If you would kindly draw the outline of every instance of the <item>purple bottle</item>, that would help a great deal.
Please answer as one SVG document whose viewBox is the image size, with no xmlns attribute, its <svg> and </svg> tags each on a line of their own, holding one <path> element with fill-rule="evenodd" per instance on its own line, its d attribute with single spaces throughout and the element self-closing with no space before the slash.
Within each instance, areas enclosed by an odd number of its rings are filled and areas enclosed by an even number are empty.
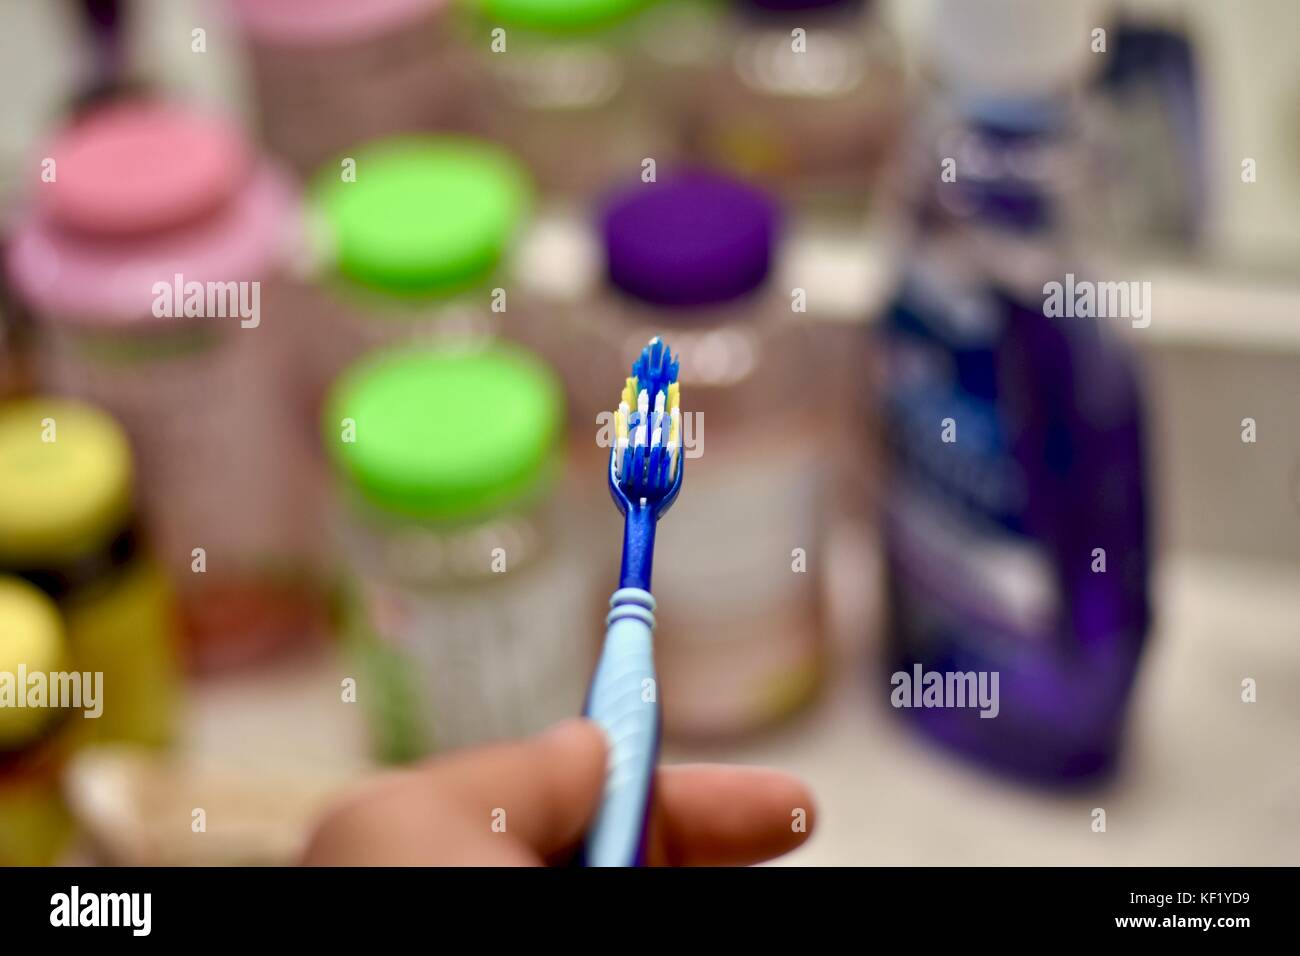
<svg viewBox="0 0 1300 956">
<path fill-rule="evenodd" d="M 932 190 L 921 216 L 920 240 L 882 329 L 887 369 L 882 403 L 886 468 L 884 522 L 889 616 L 884 690 L 893 705 L 930 736 L 991 767 L 1046 783 L 1094 778 L 1114 766 L 1134 676 L 1149 623 L 1147 522 L 1140 394 L 1134 369 L 1107 326 L 1114 318 L 1048 318 L 1046 284 L 1086 270 L 1068 252 L 1063 174 L 1070 164 L 1070 116 L 1049 102 L 1003 101 L 964 105 L 961 129 L 938 153 L 955 156 L 963 175 Z"/>
</svg>

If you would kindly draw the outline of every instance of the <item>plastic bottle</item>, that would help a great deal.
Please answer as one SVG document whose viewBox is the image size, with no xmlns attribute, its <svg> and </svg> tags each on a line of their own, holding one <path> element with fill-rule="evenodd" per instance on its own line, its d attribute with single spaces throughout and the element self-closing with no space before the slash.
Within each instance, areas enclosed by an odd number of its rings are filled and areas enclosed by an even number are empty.
<svg viewBox="0 0 1300 956">
<path fill-rule="evenodd" d="M 665 732 L 679 737 L 722 738 L 746 734 L 778 721 L 810 700 L 824 672 L 825 647 L 820 598 L 827 452 L 833 426 L 823 413 L 814 340 L 792 315 L 790 292 L 771 283 L 781 219 L 775 201 L 761 189 L 716 171 L 665 171 L 658 182 L 628 185 L 606 195 L 599 226 L 604 249 L 606 287 L 576 319 L 575 340 L 559 361 L 576 402 L 574 460 L 581 473 L 603 482 L 600 413 L 610 414 L 629 361 L 652 336 L 661 335 L 681 358 L 684 453 L 688 487 L 659 533 L 663 559 L 655 563 L 656 653 Z M 596 541 L 618 544 L 599 512 Z"/>
<path fill-rule="evenodd" d="M 17 695 L 27 693 L 26 681 L 20 684 L 18 675 L 55 673 L 67 667 L 68 651 L 63 625 L 53 600 L 29 583 L 10 576 L 0 576 L 0 866 L 52 865 L 71 832 L 71 821 L 59 798 L 59 775 L 67 752 L 66 737 L 60 734 L 68 712 L 48 707 L 18 707 Z"/>
<path fill-rule="evenodd" d="M 331 392 L 322 426 L 337 478 L 338 526 L 353 585 L 351 637 L 369 680 L 358 682 L 357 695 L 371 712 L 377 751 L 384 759 L 401 760 L 446 748 L 530 733 L 580 711 L 602 617 L 589 555 L 575 538 L 571 514 L 557 492 L 563 400 L 559 383 L 541 361 L 514 346 L 498 345 L 386 351 L 362 361 L 345 373 Z"/>
<path fill-rule="evenodd" d="M 103 674 L 104 702 L 100 717 L 76 721 L 76 741 L 161 744 L 171 740 L 177 697 L 175 605 L 166 578 L 153 559 L 134 506 L 133 464 L 126 437 L 117 423 L 100 410 L 66 399 L 38 396 L 0 404 L 0 574 L 19 577 L 42 589 L 56 602 L 65 622 L 69 664 L 76 670 Z"/>
<path fill-rule="evenodd" d="M 92 110 L 57 132 L 30 182 L 31 203 L 16 223 L 6 260 L 15 291 L 37 322 L 37 379 L 43 389 L 86 399 L 110 411 L 124 426 L 138 456 L 142 511 L 162 561 L 179 586 L 194 664 L 204 670 L 241 664 L 301 643 L 318 621 L 307 547 L 314 519 L 295 492 L 299 455 L 289 406 L 280 384 L 287 330 L 286 272 L 301 234 L 296 191 L 284 173 L 253 153 L 239 132 L 221 119 L 158 100 L 123 100 Z"/>
<path fill-rule="evenodd" d="M 1131 359 L 1105 323 L 1129 318 L 1056 317 L 1047 303 L 1049 284 L 1088 269 L 1071 241 L 1072 212 L 1085 204 L 1069 65 L 1085 40 L 1051 8 L 1011 3 L 982 8 L 988 22 L 972 24 L 961 5 L 943 5 L 938 44 L 952 94 L 914 168 L 924 171 L 920 220 L 903 282 L 881 328 L 887 374 L 881 404 L 885 441 L 884 537 L 889 605 L 883 695 L 930 736 L 996 769 L 1051 783 L 1092 778 L 1114 767 L 1149 616 L 1145 454 L 1140 389 Z M 1002 44 L 1027 45 L 1035 63 L 1008 63 Z M 940 176 L 949 162 L 956 179 Z"/>
<path fill-rule="evenodd" d="M 247 45 L 252 85 L 263 140 L 271 153 L 307 175 L 323 161 L 372 138 L 429 129 L 460 128 L 465 118 L 468 57 L 453 27 L 450 0 L 228 0 L 241 34 Z"/>
<path fill-rule="evenodd" d="M 478 112 L 484 134 L 502 142 L 525 163 L 548 198 L 585 199 L 613 178 L 635 174 L 646 158 L 663 165 L 675 159 L 674 141 L 655 106 L 655 90 L 647 87 L 635 44 L 640 15 L 653 0 L 474 0 L 474 45 L 482 81 Z"/>
</svg>

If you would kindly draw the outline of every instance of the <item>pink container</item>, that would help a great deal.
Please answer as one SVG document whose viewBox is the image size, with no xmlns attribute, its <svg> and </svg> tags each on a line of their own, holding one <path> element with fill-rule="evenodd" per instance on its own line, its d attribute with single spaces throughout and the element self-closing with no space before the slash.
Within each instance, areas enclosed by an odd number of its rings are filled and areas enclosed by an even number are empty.
<svg viewBox="0 0 1300 956">
<path fill-rule="evenodd" d="M 464 99 L 469 57 L 451 32 L 449 0 L 229 0 L 236 23 L 247 45 L 262 136 L 269 150 L 304 174 L 357 143 L 397 132 L 467 127 L 471 108 Z"/>
<path fill-rule="evenodd" d="M 62 131 L 47 147 L 28 207 L 17 219 L 6 255 L 15 294 L 36 319 L 38 375 L 44 388 L 84 398 L 109 409 L 124 424 L 138 452 L 143 510 L 163 561 L 176 577 L 198 666 L 203 669 L 244 661 L 304 635 L 314 611 L 302 578 L 304 550 L 309 547 L 313 512 L 294 487 L 308 438 L 297 435 L 276 383 L 288 344 L 283 266 L 298 241 L 298 199 L 287 177 L 255 156 L 238 131 L 220 120 L 152 101 L 108 105 Z"/>
</svg>

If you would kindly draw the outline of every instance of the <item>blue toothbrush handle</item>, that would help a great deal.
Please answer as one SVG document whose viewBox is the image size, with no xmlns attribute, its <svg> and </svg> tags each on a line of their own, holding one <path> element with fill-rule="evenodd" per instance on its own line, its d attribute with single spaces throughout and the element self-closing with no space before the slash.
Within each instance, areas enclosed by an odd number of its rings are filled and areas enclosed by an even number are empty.
<svg viewBox="0 0 1300 956">
<path fill-rule="evenodd" d="M 633 866 L 643 864 L 653 778 L 659 750 L 659 708 L 653 656 L 654 599 L 649 592 L 638 588 L 621 588 L 613 594 L 603 649 L 591 685 L 584 714 L 602 726 L 609 739 L 606 780 L 600 807 L 585 842 L 582 859 L 585 866 Z"/>
</svg>

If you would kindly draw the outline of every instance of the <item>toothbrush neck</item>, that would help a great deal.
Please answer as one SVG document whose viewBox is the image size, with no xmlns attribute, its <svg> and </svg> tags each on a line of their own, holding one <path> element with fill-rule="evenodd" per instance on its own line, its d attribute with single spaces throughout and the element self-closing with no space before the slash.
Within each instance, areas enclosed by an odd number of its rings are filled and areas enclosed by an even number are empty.
<svg viewBox="0 0 1300 956">
<path fill-rule="evenodd" d="M 627 511 L 620 579 L 620 588 L 639 588 L 646 591 L 650 590 L 656 521 L 653 507 L 632 507 Z"/>
</svg>

